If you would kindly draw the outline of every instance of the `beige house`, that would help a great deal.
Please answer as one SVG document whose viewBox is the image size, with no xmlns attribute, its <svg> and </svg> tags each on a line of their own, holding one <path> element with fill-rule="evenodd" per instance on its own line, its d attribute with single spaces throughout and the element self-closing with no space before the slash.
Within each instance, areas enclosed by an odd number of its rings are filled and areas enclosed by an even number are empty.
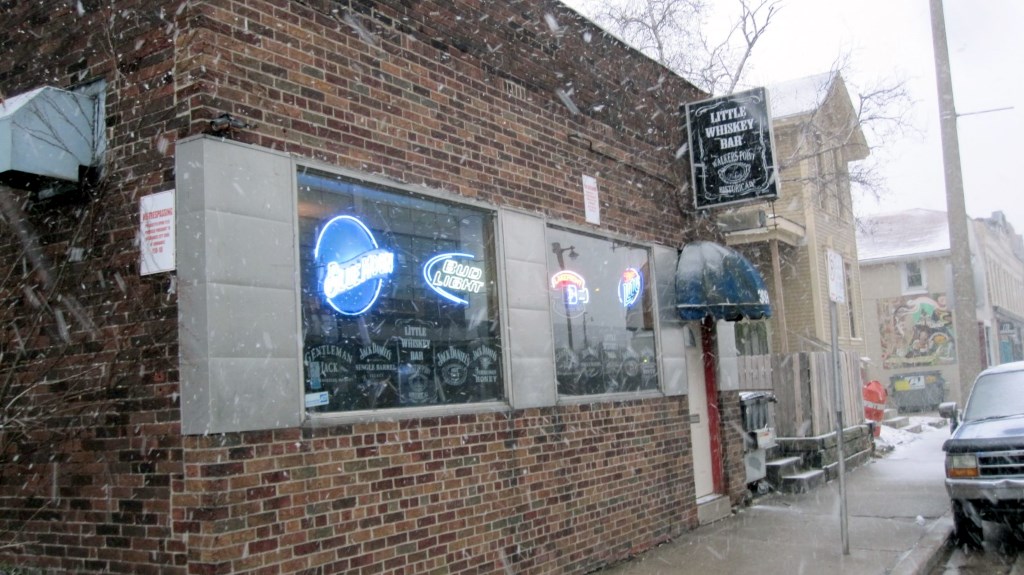
<svg viewBox="0 0 1024 575">
<path fill-rule="evenodd" d="M 952 274 L 947 213 L 943 211 L 914 209 L 864 218 L 858 228 L 858 246 L 863 287 L 863 301 L 868 345 L 866 371 L 869 378 L 882 382 L 889 389 L 893 404 L 906 409 L 933 408 L 942 400 L 963 401 L 969 388 L 959 381 L 953 313 Z M 976 312 L 982 367 L 1022 359 L 1021 333 L 1024 328 L 1024 252 L 1021 239 L 1000 211 L 988 218 L 972 219 L 969 229 L 976 297 Z"/>
<path fill-rule="evenodd" d="M 773 318 L 763 327 L 737 325 L 737 344 L 740 354 L 779 353 L 823 350 L 829 346 L 831 331 L 825 250 L 832 249 L 842 256 L 846 272 L 847 304 L 838 306 L 839 342 L 843 349 L 862 353 L 865 348 L 860 305 L 860 286 L 848 164 L 867 157 L 868 149 L 846 86 L 839 74 L 821 74 L 769 87 L 777 161 L 781 169 L 779 200 L 748 205 L 720 215 L 729 245 L 741 251 L 763 272 L 774 306 Z"/>
<path fill-rule="evenodd" d="M 848 164 L 866 158 L 869 152 L 858 118 L 841 75 L 829 72 L 768 87 L 773 123 L 776 161 L 780 169 L 778 200 L 749 204 L 721 213 L 718 220 L 726 236 L 727 244 L 745 255 L 763 273 L 773 305 L 773 318 L 755 322 L 746 321 L 735 324 L 736 347 L 739 358 L 768 357 L 777 362 L 791 354 L 816 353 L 819 374 L 827 367 L 820 354 L 831 350 L 831 323 L 826 252 L 832 250 L 841 256 L 845 273 L 846 303 L 837 305 L 838 344 L 845 354 L 846 394 L 851 403 L 859 398 L 861 384 L 858 360 L 866 351 L 861 306 L 861 287 Z M 780 379 L 778 369 L 770 369 L 776 380 L 763 385 L 784 396 L 792 395 L 797 411 L 826 412 L 830 401 L 825 395 L 812 397 L 823 384 Z M 827 429 L 827 417 L 816 418 L 813 426 L 817 433 Z M 856 414 L 857 409 L 848 409 L 850 423 L 861 420 Z"/>
<path fill-rule="evenodd" d="M 986 343 L 985 358 L 990 365 L 1022 360 L 1024 356 L 1022 345 L 1022 332 L 1024 328 L 1024 258 L 1024 243 L 1002 212 L 996 211 L 991 217 L 975 219 L 973 227 L 984 274 L 983 279 L 986 290 L 979 292 L 980 319 L 984 324 Z"/>
</svg>

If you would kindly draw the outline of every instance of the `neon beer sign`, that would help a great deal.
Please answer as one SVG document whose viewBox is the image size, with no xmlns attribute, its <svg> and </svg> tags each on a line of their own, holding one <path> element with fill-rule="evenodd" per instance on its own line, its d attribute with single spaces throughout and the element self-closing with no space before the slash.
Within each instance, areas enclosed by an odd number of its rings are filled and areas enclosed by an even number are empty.
<svg viewBox="0 0 1024 575">
<path fill-rule="evenodd" d="M 640 272 L 634 268 L 626 268 L 620 277 L 618 285 L 618 297 L 623 306 L 628 308 L 634 305 L 639 298 L 642 291 L 643 283 L 642 276 Z"/>
<path fill-rule="evenodd" d="M 578 273 L 568 270 L 563 270 L 552 276 L 551 281 L 552 289 L 556 290 L 561 289 L 564 291 L 567 304 L 572 305 L 584 304 L 589 302 L 589 290 L 585 287 L 586 283 L 585 279 Z"/>
<path fill-rule="evenodd" d="M 358 219 L 349 215 L 341 215 L 333 218 L 324 225 L 318 237 L 314 254 L 314 260 L 319 271 L 318 288 L 323 298 L 330 307 L 341 314 L 355 316 L 366 312 L 373 306 L 379 296 L 384 280 L 394 272 L 394 253 L 380 247 L 370 230 Z"/>
<path fill-rule="evenodd" d="M 554 274 L 551 278 L 551 289 L 562 292 L 562 298 L 565 308 L 566 315 L 570 317 L 575 317 L 581 314 L 585 308 L 585 304 L 589 302 L 589 290 L 586 286 L 586 280 L 579 273 L 569 270 L 563 270 Z"/>
<path fill-rule="evenodd" d="M 475 294 L 480 293 L 484 287 L 483 276 L 483 269 L 474 263 L 475 255 L 464 253 L 442 253 L 433 257 L 426 262 L 422 269 L 424 278 L 428 286 L 444 298 L 455 303 L 465 305 L 469 301 L 451 292 L 459 292 Z"/>
</svg>

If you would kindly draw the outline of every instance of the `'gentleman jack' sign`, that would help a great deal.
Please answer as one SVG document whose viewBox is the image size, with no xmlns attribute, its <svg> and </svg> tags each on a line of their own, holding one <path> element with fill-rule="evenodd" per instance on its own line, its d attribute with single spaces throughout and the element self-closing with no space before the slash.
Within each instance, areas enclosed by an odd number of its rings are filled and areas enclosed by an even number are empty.
<svg viewBox="0 0 1024 575">
<path fill-rule="evenodd" d="M 695 203 L 697 210 L 755 200 L 772 200 L 778 197 L 771 131 L 771 123 L 765 88 L 757 88 L 749 91 L 692 103 L 686 105 L 686 115 L 689 133 L 690 156 L 695 192 Z"/>
</svg>

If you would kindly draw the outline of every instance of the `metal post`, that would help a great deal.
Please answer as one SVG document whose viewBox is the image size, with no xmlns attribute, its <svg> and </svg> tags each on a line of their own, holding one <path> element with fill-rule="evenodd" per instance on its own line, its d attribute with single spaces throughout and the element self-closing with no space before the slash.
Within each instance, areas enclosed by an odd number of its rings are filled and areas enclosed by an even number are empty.
<svg viewBox="0 0 1024 575">
<path fill-rule="evenodd" d="M 834 301 L 830 303 L 831 338 L 833 361 L 832 369 L 833 385 L 835 396 L 837 447 L 839 485 L 840 497 L 840 512 L 842 547 L 844 555 L 849 555 L 849 541 L 847 503 L 845 479 L 844 420 L 843 416 L 844 404 L 840 373 L 840 358 L 838 340 L 837 315 L 837 305 Z"/>
<path fill-rule="evenodd" d="M 781 335 L 779 352 L 783 354 L 789 354 L 788 337 L 788 330 L 785 318 L 786 316 L 783 287 L 781 265 L 781 259 L 777 237 L 773 237 L 769 241 L 771 253 L 772 269 L 775 292 L 774 296 L 775 306 L 775 316 L 779 331 Z M 778 233 L 776 225 L 776 234 Z"/>
<path fill-rule="evenodd" d="M 953 277 L 953 311 L 956 340 L 955 344 L 958 366 L 958 381 L 951 382 L 951 394 L 954 401 L 961 402 L 966 398 L 981 367 L 979 337 L 977 324 L 976 301 L 969 243 L 968 220 L 966 210 L 958 144 L 957 117 L 955 109 L 942 0 L 930 0 L 931 23 L 939 105 L 942 146 Z"/>
</svg>

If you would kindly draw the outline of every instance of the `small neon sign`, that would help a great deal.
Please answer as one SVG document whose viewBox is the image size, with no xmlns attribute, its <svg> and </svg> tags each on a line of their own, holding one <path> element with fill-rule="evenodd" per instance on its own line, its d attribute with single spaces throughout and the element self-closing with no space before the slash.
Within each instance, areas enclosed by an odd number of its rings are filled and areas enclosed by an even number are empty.
<svg viewBox="0 0 1024 575">
<path fill-rule="evenodd" d="M 643 282 L 641 273 L 634 268 L 627 268 L 621 275 L 618 286 L 618 297 L 623 306 L 628 308 L 634 305 L 642 292 Z"/>
<path fill-rule="evenodd" d="M 341 215 L 333 218 L 324 225 L 318 237 L 314 253 L 314 259 L 319 271 L 319 290 L 328 305 L 341 314 L 355 316 L 366 312 L 373 306 L 379 296 L 384 280 L 394 272 L 394 253 L 380 248 L 371 231 L 358 219 L 349 215 Z"/>
<path fill-rule="evenodd" d="M 569 270 L 563 270 L 553 275 L 551 279 L 551 289 L 562 291 L 562 301 L 564 305 L 566 315 L 570 317 L 576 317 L 584 311 L 586 305 L 589 301 L 589 290 L 586 286 L 586 282 L 584 278 L 576 272 Z"/>
<path fill-rule="evenodd" d="M 481 292 L 484 286 L 483 277 L 483 269 L 472 262 L 464 262 L 459 260 L 475 260 L 475 255 L 464 253 L 442 253 L 433 257 L 426 262 L 422 269 L 424 278 L 428 286 L 444 298 L 455 303 L 466 305 L 470 302 L 465 299 L 451 292 L 460 292 L 476 294 Z"/>
<path fill-rule="evenodd" d="M 584 278 L 579 274 L 573 271 L 568 270 L 564 270 L 557 273 L 553 276 L 551 281 L 552 289 L 560 289 L 564 290 L 567 304 L 574 305 L 585 304 L 589 302 L 589 290 L 585 287 L 586 283 Z"/>
</svg>

